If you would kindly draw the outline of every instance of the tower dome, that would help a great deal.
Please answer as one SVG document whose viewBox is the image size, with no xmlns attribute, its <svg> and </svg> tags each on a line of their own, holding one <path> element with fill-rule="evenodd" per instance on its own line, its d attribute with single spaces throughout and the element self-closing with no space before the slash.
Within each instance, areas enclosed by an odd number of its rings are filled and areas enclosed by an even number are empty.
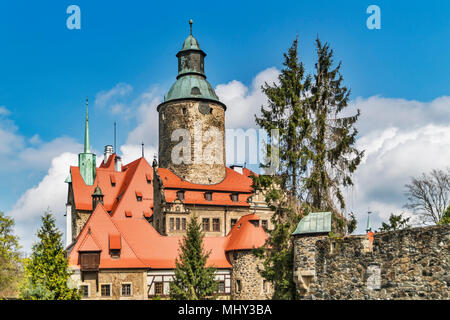
<svg viewBox="0 0 450 320">
<path fill-rule="evenodd" d="M 226 106 L 220 101 L 213 88 L 207 80 L 204 70 L 204 60 L 206 53 L 201 49 L 198 41 L 192 34 L 192 19 L 190 23 L 191 30 L 190 34 L 183 43 L 181 50 L 177 53 L 178 63 L 178 73 L 176 81 L 165 95 L 164 100 L 157 108 L 159 115 L 159 167 L 170 169 L 181 178 L 190 182 L 200 184 L 213 184 L 221 182 L 225 177 L 225 114 Z M 187 134 L 180 135 L 180 129 Z"/>
</svg>

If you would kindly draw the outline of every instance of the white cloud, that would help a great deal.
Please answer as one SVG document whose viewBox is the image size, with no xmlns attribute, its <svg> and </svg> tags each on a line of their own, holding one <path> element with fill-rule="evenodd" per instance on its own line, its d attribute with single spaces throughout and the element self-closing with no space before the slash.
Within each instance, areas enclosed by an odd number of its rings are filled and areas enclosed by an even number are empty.
<svg viewBox="0 0 450 320">
<path fill-rule="evenodd" d="M 127 107 L 123 100 L 133 91 L 133 87 L 131 85 L 124 83 L 119 83 L 109 90 L 99 92 L 96 96 L 95 105 L 102 108 L 107 107 L 112 114 L 122 114 L 128 117 L 130 116 L 130 111 Z"/>
<path fill-rule="evenodd" d="M 215 90 L 221 101 L 227 106 L 226 117 L 226 128 L 256 128 L 255 115 L 260 115 L 260 108 L 267 103 L 267 99 L 261 90 L 261 86 L 266 82 L 270 84 L 278 81 L 279 70 L 273 67 L 264 70 L 256 75 L 252 82 L 250 89 L 236 79 L 226 84 L 219 84 Z"/>
<path fill-rule="evenodd" d="M 357 144 L 359 148 L 365 150 L 365 156 L 354 177 L 353 201 L 348 197 L 349 211 L 354 209 L 358 214 L 360 225 L 357 231 L 362 232 L 365 227 L 368 209 L 375 213 L 374 218 L 377 229 L 382 221 L 386 221 L 391 213 L 399 213 L 403 212 L 407 215 L 412 214 L 402 207 L 406 202 L 404 185 L 410 181 L 410 177 L 417 176 L 434 168 L 443 169 L 450 165 L 450 97 L 441 97 L 427 103 L 402 99 L 389 99 L 376 96 L 366 99 L 358 98 L 352 103 L 352 107 L 361 109 L 361 117 L 357 124 L 360 134 Z"/>
<path fill-rule="evenodd" d="M 45 177 L 36 185 L 26 191 L 18 200 L 13 207 L 7 214 L 15 219 L 16 223 L 16 231 L 21 240 L 21 243 L 25 250 L 29 250 L 37 230 L 40 225 L 40 217 L 48 208 L 55 215 L 58 227 L 64 232 L 64 221 L 65 205 L 67 198 L 67 184 L 64 182 L 69 172 L 69 165 L 77 165 L 77 154 L 66 152 L 56 157 L 51 161 L 51 165 Z"/>
</svg>

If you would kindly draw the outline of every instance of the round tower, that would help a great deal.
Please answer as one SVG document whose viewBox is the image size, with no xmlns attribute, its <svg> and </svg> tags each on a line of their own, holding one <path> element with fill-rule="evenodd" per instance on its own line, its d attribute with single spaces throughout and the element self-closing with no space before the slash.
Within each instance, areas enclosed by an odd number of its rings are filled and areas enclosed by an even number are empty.
<svg viewBox="0 0 450 320">
<path fill-rule="evenodd" d="M 190 22 L 191 32 L 184 42 L 182 48 L 177 54 L 178 62 L 178 72 L 177 79 L 164 98 L 164 102 L 159 105 L 157 109 L 159 113 L 159 167 L 170 169 L 181 178 L 190 182 L 200 184 L 215 184 L 221 182 L 225 177 L 225 114 L 226 106 L 220 101 L 212 87 L 206 79 L 204 71 L 204 60 L 206 53 L 200 49 L 199 43 L 192 35 L 192 19 Z"/>
</svg>

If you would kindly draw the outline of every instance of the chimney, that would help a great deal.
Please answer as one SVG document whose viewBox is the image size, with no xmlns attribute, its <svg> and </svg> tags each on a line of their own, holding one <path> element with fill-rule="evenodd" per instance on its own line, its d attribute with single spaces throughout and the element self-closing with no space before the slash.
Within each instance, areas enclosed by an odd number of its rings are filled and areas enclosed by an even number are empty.
<svg viewBox="0 0 450 320">
<path fill-rule="evenodd" d="M 117 156 L 116 155 L 115 162 L 115 171 L 120 172 L 121 172 L 122 168 L 122 162 L 121 157 Z"/>
<path fill-rule="evenodd" d="M 241 165 L 234 165 L 230 166 L 230 168 L 237 172 L 241 174 L 243 174 L 243 166 Z"/>
<path fill-rule="evenodd" d="M 110 156 L 114 153 L 114 149 L 112 145 L 106 145 L 104 149 L 104 158 L 103 163 L 106 164 Z"/>
</svg>

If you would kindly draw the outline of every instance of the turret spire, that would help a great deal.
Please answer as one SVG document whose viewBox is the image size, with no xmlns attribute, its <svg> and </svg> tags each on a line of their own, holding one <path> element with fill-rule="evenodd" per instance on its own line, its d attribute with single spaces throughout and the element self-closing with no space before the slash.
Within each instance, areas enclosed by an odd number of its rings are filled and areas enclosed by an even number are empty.
<svg viewBox="0 0 450 320">
<path fill-rule="evenodd" d="M 88 98 L 86 98 L 86 113 L 85 128 L 85 132 L 84 149 L 84 153 L 90 153 L 89 133 L 89 128 L 88 111 Z"/>
<path fill-rule="evenodd" d="M 190 28 L 190 34 L 192 37 L 192 30 L 193 20 L 191 19 L 189 20 Z"/>
</svg>

